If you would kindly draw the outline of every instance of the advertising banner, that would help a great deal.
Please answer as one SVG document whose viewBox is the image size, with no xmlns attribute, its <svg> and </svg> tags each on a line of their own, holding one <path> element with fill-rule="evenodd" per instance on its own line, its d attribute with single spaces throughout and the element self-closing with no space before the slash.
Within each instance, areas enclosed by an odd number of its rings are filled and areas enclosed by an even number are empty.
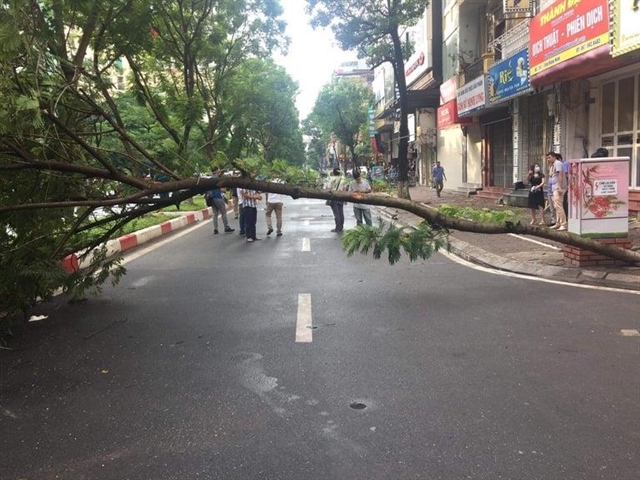
<svg viewBox="0 0 640 480">
<path fill-rule="evenodd" d="M 556 0 L 555 2 L 535 16 L 530 25 L 530 50 L 529 54 L 530 68 L 530 74 L 534 76 L 550 68 L 590 51 L 607 44 L 609 40 L 609 0 Z"/>
<path fill-rule="evenodd" d="M 491 66 L 488 73 L 488 103 L 491 104 L 497 103 L 521 94 L 530 91 L 528 49 L 525 49 L 506 59 Z"/>
<path fill-rule="evenodd" d="M 461 124 L 468 124 L 472 123 L 472 118 L 460 118 L 457 109 L 457 104 L 455 100 L 451 100 L 437 109 L 437 125 L 438 129 L 446 128 Z"/>
<path fill-rule="evenodd" d="M 486 86 L 485 75 L 481 75 L 481 76 L 465 84 L 465 85 L 458 89 L 456 97 L 458 115 L 462 115 L 469 114 L 484 107 L 486 103 Z"/>
<path fill-rule="evenodd" d="M 640 48 L 640 2 L 635 2 L 624 0 L 613 0 L 613 9 L 612 13 L 613 21 L 613 43 L 611 53 L 612 57 L 616 57 Z"/>
</svg>

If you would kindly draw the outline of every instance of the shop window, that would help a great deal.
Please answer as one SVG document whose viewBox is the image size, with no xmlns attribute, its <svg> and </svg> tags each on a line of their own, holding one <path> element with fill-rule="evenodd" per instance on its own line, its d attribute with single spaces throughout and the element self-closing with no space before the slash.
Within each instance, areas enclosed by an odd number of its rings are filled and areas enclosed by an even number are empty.
<svg viewBox="0 0 640 480">
<path fill-rule="evenodd" d="M 618 104 L 618 126 L 617 131 L 632 131 L 634 128 L 634 117 L 636 101 L 635 98 L 635 77 L 629 77 L 619 81 L 619 97 L 620 101 Z"/>
<path fill-rule="evenodd" d="M 634 189 L 640 189 L 640 122 L 638 111 L 640 107 L 640 75 L 634 75 L 618 80 L 610 81 L 601 85 L 601 127 L 600 146 L 607 148 L 610 156 L 621 157 L 626 156 L 630 158 L 629 169 L 629 186 Z"/>
<path fill-rule="evenodd" d="M 614 125 L 615 113 L 615 81 L 607 84 L 603 85 L 602 92 L 602 134 L 613 133 L 615 129 Z"/>
</svg>

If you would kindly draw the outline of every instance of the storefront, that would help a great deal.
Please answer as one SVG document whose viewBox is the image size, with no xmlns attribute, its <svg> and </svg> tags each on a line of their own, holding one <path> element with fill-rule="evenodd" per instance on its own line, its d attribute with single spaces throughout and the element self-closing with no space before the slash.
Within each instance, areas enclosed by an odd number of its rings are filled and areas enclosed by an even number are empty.
<svg viewBox="0 0 640 480">
<path fill-rule="evenodd" d="M 437 157 L 446 172 L 447 180 L 446 189 L 480 188 L 481 184 L 480 153 L 479 148 L 469 144 L 469 129 L 478 128 L 472 118 L 460 116 L 457 107 L 457 77 L 452 77 L 440 86 L 440 105 L 436 111 L 437 129 Z"/>
<path fill-rule="evenodd" d="M 552 86 L 558 115 L 564 118 L 560 149 L 568 158 L 578 158 L 590 155 L 598 147 L 606 148 L 610 156 L 628 156 L 631 160 L 629 164 L 630 209 L 637 211 L 640 206 L 640 121 L 638 112 L 640 108 L 640 71 L 638 51 L 640 44 L 640 9 L 634 9 L 633 3 L 620 0 L 595 0 L 572 3 L 557 0 L 543 10 L 532 20 L 530 45 L 531 83 L 538 87 Z M 554 107 L 554 101 L 546 102 L 548 107 Z M 581 90 L 579 82 L 587 83 Z M 575 138 L 580 139 L 581 145 L 576 144 Z"/>
<path fill-rule="evenodd" d="M 507 109 L 508 115 L 503 114 L 497 119 L 484 120 L 488 151 L 486 170 L 488 185 L 500 188 L 511 189 L 516 182 L 521 181 L 527 170 L 527 164 L 538 148 L 545 145 L 539 131 L 544 128 L 545 121 L 544 114 L 538 111 L 536 102 L 531 100 L 532 89 L 530 85 L 528 51 L 525 46 L 490 68 L 487 76 L 488 90 L 488 105 L 495 108 L 501 106 Z"/>
</svg>

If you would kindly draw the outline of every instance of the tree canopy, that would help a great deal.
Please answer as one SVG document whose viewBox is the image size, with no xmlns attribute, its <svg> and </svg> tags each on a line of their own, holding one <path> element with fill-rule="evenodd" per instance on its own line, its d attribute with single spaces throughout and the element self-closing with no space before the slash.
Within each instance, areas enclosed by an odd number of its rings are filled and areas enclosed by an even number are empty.
<svg viewBox="0 0 640 480">
<path fill-rule="evenodd" d="M 416 24 L 426 9 L 428 2 L 420 0 L 307 0 L 307 10 L 312 16 L 312 26 L 330 27 L 341 48 L 348 51 L 355 50 L 360 58 L 366 59 L 369 65 L 373 68 L 388 61 L 393 67 L 399 102 L 400 115 L 398 161 L 399 185 L 399 195 L 409 199 L 408 180 L 408 100 L 404 64 L 413 52 L 413 45 L 403 40 L 402 32 L 407 28 Z"/>
<path fill-rule="evenodd" d="M 368 108 L 373 101 L 373 94 L 370 87 L 357 79 L 345 79 L 325 85 L 317 97 L 311 116 L 315 122 L 325 134 L 334 134 L 349 150 L 355 164 L 357 158 L 356 153 L 356 146 L 364 140 L 361 134 L 362 126 L 368 124 Z"/>
<path fill-rule="evenodd" d="M 0 316 L 15 307 L 24 308 L 37 297 L 45 297 L 60 286 L 97 285 L 105 277 L 65 276 L 58 263 L 67 253 L 94 251 L 128 222 L 170 202 L 177 203 L 203 191 L 196 174 L 209 170 L 212 164 L 234 153 L 230 146 L 240 145 L 235 154 L 248 156 L 262 150 L 272 160 L 281 154 L 295 160 L 303 155 L 301 136 L 292 97 L 296 87 L 284 70 L 274 67 L 270 55 L 287 48 L 281 4 L 276 0 L 98 0 L 90 2 L 28 1 L 6 3 L 0 11 L 0 245 Z M 121 275 L 116 263 L 96 253 L 95 269 Z M 270 89 L 247 85 L 247 78 L 256 70 L 269 76 Z M 266 115 L 279 115 L 272 128 L 264 129 Z M 243 102 L 250 99 L 252 112 Z"/>
</svg>

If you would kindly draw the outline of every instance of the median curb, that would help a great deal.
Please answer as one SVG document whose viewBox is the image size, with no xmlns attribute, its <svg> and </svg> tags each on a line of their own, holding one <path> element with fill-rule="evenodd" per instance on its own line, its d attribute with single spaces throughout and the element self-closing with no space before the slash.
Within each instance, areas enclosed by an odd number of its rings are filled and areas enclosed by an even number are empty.
<svg viewBox="0 0 640 480">
<path fill-rule="evenodd" d="M 147 228 L 107 241 L 105 245 L 107 249 L 107 256 L 110 257 L 129 250 L 154 239 L 176 231 L 212 217 L 212 209 L 208 207 L 205 209 L 187 212 L 175 218 Z M 81 254 L 73 254 L 65 257 L 62 263 L 63 268 L 70 274 L 80 269 L 85 268 L 91 264 L 93 256 L 90 252 L 86 257 Z"/>
</svg>

